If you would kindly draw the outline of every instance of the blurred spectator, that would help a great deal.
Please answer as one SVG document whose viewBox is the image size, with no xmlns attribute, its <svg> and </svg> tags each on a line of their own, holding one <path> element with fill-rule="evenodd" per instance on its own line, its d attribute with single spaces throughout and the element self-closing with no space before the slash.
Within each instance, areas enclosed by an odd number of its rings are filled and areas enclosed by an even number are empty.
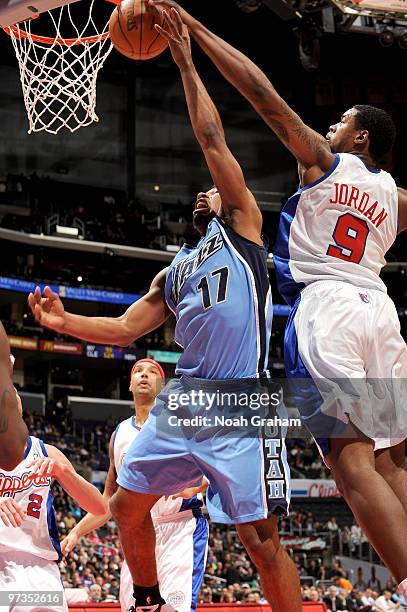
<svg viewBox="0 0 407 612">
<path fill-rule="evenodd" d="M 357 579 L 354 585 L 354 589 L 357 591 L 363 591 L 366 589 L 367 585 L 363 578 L 363 570 L 360 566 L 357 571 Z"/>
<path fill-rule="evenodd" d="M 376 571 L 374 566 L 372 566 L 371 571 L 371 576 L 367 582 L 367 586 L 371 589 L 380 593 L 382 589 L 381 590 L 381 585 L 380 581 L 376 577 Z"/>
<path fill-rule="evenodd" d="M 328 590 L 327 595 L 323 599 L 323 601 L 327 607 L 330 612 L 335 612 L 341 610 L 346 610 L 346 606 L 342 598 L 338 595 L 338 590 L 335 586 L 331 586 Z"/>
<path fill-rule="evenodd" d="M 334 532 L 338 531 L 339 527 L 336 520 L 336 517 L 333 517 L 328 521 L 326 526 L 329 531 Z"/>
<path fill-rule="evenodd" d="M 63 517 L 63 521 L 66 529 L 69 531 L 73 529 L 77 523 L 76 519 L 73 515 L 72 511 L 68 511 L 67 515 Z"/>
<path fill-rule="evenodd" d="M 401 593 L 397 586 L 396 589 L 395 593 L 393 593 L 392 597 L 392 601 L 395 603 L 400 605 L 403 610 L 407 609 L 407 600 Z"/>
<path fill-rule="evenodd" d="M 392 600 L 392 596 L 391 592 L 386 590 L 381 596 L 376 599 L 375 604 L 375 611 L 379 612 L 396 611 L 401 611 L 402 609 L 400 603 L 396 603 Z"/>
<path fill-rule="evenodd" d="M 102 588 L 100 584 L 94 583 L 89 588 L 89 603 L 98 603 L 102 601 Z"/>
</svg>

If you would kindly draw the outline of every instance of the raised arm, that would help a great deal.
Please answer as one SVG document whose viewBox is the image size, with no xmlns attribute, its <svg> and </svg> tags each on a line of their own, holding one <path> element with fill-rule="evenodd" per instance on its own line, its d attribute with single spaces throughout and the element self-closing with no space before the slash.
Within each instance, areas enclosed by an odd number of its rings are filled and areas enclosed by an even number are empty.
<svg viewBox="0 0 407 612">
<path fill-rule="evenodd" d="M 103 495 L 107 507 L 106 512 L 101 514 L 87 513 L 61 542 L 62 553 L 65 555 L 72 551 L 76 546 L 81 538 L 86 536 L 91 532 L 105 525 L 110 519 L 112 515 L 109 509 L 109 501 L 118 488 L 116 481 L 117 476 L 114 463 L 113 444 L 114 433 L 111 437 L 109 445 L 109 456 L 110 462 L 105 484 Z"/>
<path fill-rule="evenodd" d="M 209 30 L 172 0 L 150 0 L 150 4 L 158 9 L 174 7 L 180 11 L 181 17 L 195 41 L 210 58 L 225 78 L 247 99 L 284 144 L 291 152 L 305 170 L 317 167 L 326 172 L 332 165 L 334 157 L 325 138 L 306 125 L 298 115 L 280 96 L 266 76 L 249 58 Z"/>
<path fill-rule="evenodd" d="M 107 503 L 97 488 L 77 473 L 71 463 L 63 453 L 54 446 L 46 444 L 45 448 L 48 456 L 39 458 L 28 465 L 31 469 L 31 477 L 42 476 L 56 479 L 64 490 L 78 503 L 80 507 L 86 511 L 101 514 L 107 512 Z"/>
<path fill-rule="evenodd" d="M 0 322 L 0 468 L 9 471 L 13 470 L 23 459 L 25 446 L 27 442 L 28 432 L 18 407 L 16 392 L 13 386 L 12 379 L 12 367 L 10 357 L 10 351 L 8 339 L 2 324 Z"/>
<path fill-rule="evenodd" d="M 140 337 L 161 326 L 170 315 L 170 311 L 166 305 L 164 293 L 166 270 L 165 268 L 154 279 L 147 294 L 130 306 L 122 316 L 116 318 L 102 317 L 87 317 L 66 312 L 60 298 L 49 287 L 45 287 L 43 298 L 38 286 L 34 293 L 30 293 L 28 300 L 29 305 L 37 321 L 42 325 L 63 334 L 70 335 L 89 342 L 127 346 Z"/>
<path fill-rule="evenodd" d="M 156 26 L 157 30 L 168 40 L 174 60 L 177 64 L 180 70 L 191 122 L 195 134 L 204 154 L 212 179 L 220 194 L 224 213 L 231 216 L 231 223 L 237 231 L 244 234 L 248 231 L 259 236 L 262 224 L 262 218 L 256 202 L 246 183 L 240 166 L 227 145 L 221 120 L 217 110 L 194 66 L 191 54 L 190 40 L 188 30 L 176 10 L 172 9 L 170 14 L 164 11 L 165 22 L 165 29 Z"/>
</svg>

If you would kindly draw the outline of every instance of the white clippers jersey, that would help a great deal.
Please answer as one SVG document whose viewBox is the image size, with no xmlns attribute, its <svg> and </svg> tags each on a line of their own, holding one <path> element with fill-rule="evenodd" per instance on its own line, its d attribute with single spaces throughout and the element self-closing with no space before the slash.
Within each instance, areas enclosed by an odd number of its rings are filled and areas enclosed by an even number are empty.
<svg viewBox="0 0 407 612">
<path fill-rule="evenodd" d="M 189 510 L 201 512 L 202 503 L 196 496 L 187 500 L 180 498 L 174 500 L 170 498 L 165 500 L 164 496 L 158 500 L 151 510 L 151 515 L 154 523 L 168 522 L 180 518 L 180 513 Z M 128 419 L 120 423 L 116 429 L 113 439 L 113 444 L 114 458 L 116 473 L 119 474 L 123 461 L 130 446 L 141 430 L 135 423 L 135 417 L 133 416 Z"/>
<path fill-rule="evenodd" d="M 321 179 L 310 185 L 300 189 L 287 201 L 282 211 L 278 235 L 274 251 L 274 258 L 279 290 L 288 303 L 292 305 L 303 288 L 313 282 L 321 280 L 340 280 L 366 288 L 377 289 L 386 292 L 386 287 L 378 275 L 385 264 L 385 254 L 396 239 L 398 219 L 398 194 L 396 185 L 391 175 L 384 171 L 368 169 L 362 159 L 352 154 L 336 154 L 333 166 Z"/>
<path fill-rule="evenodd" d="M 53 505 L 53 497 L 50 487 L 52 479 L 43 477 L 36 478 L 33 482 L 27 479 L 32 470 L 27 465 L 43 456 L 48 456 L 43 442 L 34 436 L 29 437 L 24 459 L 13 471 L 9 472 L 0 469 L 0 497 L 12 497 L 22 508 L 26 510 L 27 514 L 20 528 L 7 527 L 0 520 L 0 552 L 13 551 L 21 551 L 30 553 L 46 560 L 57 560 L 61 558 L 57 524 L 55 511 Z"/>
</svg>

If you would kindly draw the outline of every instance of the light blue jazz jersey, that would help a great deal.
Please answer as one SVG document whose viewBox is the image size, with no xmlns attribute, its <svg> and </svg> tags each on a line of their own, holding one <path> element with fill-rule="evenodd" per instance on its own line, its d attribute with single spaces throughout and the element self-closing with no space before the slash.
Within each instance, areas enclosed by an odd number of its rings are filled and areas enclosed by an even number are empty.
<svg viewBox="0 0 407 612">
<path fill-rule="evenodd" d="M 167 274 L 165 292 L 167 304 L 176 316 L 176 342 L 184 349 L 175 373 L 208 379 L 254 378 L 267 367 L 272 320 L 272 302 L 267 265 L 267 249 L 242 237 L 215 217 L 209 224 L 206 234 L 199 242 L 196 248 L 183 247 L 172 262 Z"/>
<path fill-rule="evenodd" d="M 184 247 L 173 261 L 167 273 L 165 292 L 167 303 L 176 316 L 176 340 L 184 349 L 176 371 L 182 378 L 171 380 L 157 397 L 147 422 L 127 453 L 117 483 L 124 488 L 135 492 L 166 496 L 201 484 L 203 474 L 208 479 L 207 508 L 213 521 L 239 524 L 264 519 L 274 513 L 287 513 L 290 495 L 289 475 L 284 438 L 280 426 L 265 433 L 264 428 L 251 423 L 251 400 L 261 394 L 270 397 L 270 383 L 267 368 L 272 319 L 272 301 L 267 265 L 267 249 L 242 237 L 216 217 L 209 224 L 205 235 L 195 248 Z M 209 396 L 214 400 L 209 410 L 206 401 Z M 203 400 L 195 403 L 196 394 L 203 394 Z M 232 423 L 232 427 L 222 425 L 224 418 Z M 234 425 L 237 414 L 245 418 Z M 277 410 L 270 405 L 271 415 Z"/>
</svg>

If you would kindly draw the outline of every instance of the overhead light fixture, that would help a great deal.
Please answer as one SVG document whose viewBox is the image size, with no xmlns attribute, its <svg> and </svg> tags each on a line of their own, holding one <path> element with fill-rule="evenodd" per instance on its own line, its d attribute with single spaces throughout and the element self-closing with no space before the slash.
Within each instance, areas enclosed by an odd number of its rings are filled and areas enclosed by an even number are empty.
<svg viewBox="0 0 407 612">
<path fill-rule="evenodd" d="M 387 48 L 393 46 L 393 45 L 395 41 L 395 35 L 393 31 L 387 28 L 381 32 L 379 36 L 379 42 L 381 46 Z"/>
<path fill-rule="evenodd" d="M 58 225 L 56 225 L 55 232 L 57 236 L 73 238 L 78 238 L 79 236 L 79 229 L 75 227 L 70 227 Z"/>
</svg>

